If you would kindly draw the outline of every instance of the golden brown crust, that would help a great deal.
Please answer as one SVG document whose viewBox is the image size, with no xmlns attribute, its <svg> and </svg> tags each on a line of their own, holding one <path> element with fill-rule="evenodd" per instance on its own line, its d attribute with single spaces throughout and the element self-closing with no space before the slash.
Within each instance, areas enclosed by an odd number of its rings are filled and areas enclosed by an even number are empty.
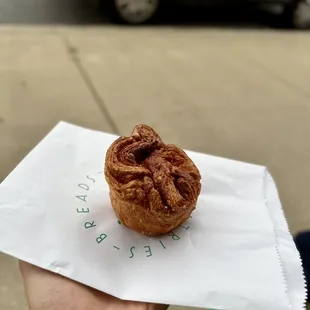
<svg viewBox="0 0 310 310">
<path fill-rule="evenodd" d="M 130 137 L 121 137 L 114 142 L 107 151 L 105 165 L 105 176 L 110 188 L 110 196 L 112 205 L 117 215 L 124 225 L 141 233 L 150 236 L 154 236 L 168 233 L 186 221 L 195 207 L 201 188 L 201 177 L 197 168 L 184 151 L 173 145 L 165 145 L 159 136 L 151 127 L 144 125 L 137 125 Z"/>
</svg>

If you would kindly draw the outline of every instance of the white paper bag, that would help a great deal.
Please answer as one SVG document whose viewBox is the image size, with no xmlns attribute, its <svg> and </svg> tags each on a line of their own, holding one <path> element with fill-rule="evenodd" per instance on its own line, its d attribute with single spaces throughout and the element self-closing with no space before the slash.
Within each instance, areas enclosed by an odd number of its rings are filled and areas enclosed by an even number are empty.
<svg viewBox="0 0 310 310">
<path fill-rule="evenodd" d="M 55 128 L 17 167 L 0 186 L 0 250 L 8 254 L 123 299 L 227 310 L 295 310 L 303 309 L 305 297 L 304 280 L 299 256 L 288 229 L 274 183 L 268 171 L 263 167 L 191 152 L 187 152 L 201 172 L 203 186 L 196 210 L 188 221 L 169 235 L 158 238 L 148 238 L 126 228 L 117 219 L 110 204 L 108 187 L 103 174 L 105 153 L 110 145 L 117 137 L 112 135 L 81 128 L 65 123 L 59 123 Z"/>
</svg>

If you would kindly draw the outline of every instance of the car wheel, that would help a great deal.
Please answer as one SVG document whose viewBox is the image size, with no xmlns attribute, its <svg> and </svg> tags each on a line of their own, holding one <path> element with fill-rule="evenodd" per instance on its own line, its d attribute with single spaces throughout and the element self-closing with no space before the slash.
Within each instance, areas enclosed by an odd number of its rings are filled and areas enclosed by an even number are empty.
<svg viewBox="0 0 310 310">
<path fill-rule="evenodd" d="M 160 0 L 103 0 L 105 1 L 109 1 L 110 16 L 116 21 L 122 23 L 131 24 L 135 25 L 147 23 L 154 17 L 157 12 L 159 8 L 159 4 Z"/>
<path fill-rule="evenodd" d="M 300 29 L 302 30 L 306 29 L 310 29 L 310 0 L 299 0 L 291 3 L 284 11 L 284 20 L 285 24 L 296 29 Z"/>
<path fill-rule="evenodd" d="M 310 0 L 300 0 L 296 5 L 293 13 L 292 22 L 293 26 L 298 29 L 310 29 Z"/>
</svg>

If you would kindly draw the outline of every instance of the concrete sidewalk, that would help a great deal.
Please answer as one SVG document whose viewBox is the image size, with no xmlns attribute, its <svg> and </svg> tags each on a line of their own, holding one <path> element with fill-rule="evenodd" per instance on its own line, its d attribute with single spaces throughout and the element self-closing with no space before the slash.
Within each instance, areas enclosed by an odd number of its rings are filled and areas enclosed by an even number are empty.
<svg viewBox="0 0 310 310">
<path fill-rule="evenodd" d="M 60 119 L 91 128 L 128 135 L 136 123 L 146 123 L 154 126 L 167 142 L 176 143 L 181 147 L 268 166 L 277 183 L 292 233 L 309 227 L 310 219 L 308 182 L 310 178 L 310 168 L 308 164 L 310 148 L 308 141 L 310 134 L 310 60 L 309 56 L 310 42 L 308 33 L 267 31 L 161 27 L 129 28 L 107 26 L 95 28 L 0 28 L 0 181 L 4 178 L 14 167 Z M 15 262 L 2 255 L 0 259 L 0 309 L 26 309 Z"/>
</svg>

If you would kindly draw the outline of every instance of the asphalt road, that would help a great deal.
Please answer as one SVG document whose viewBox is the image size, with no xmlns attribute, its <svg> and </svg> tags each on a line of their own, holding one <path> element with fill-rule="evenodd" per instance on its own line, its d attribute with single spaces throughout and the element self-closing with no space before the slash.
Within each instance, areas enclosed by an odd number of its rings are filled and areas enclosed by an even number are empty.
<svg viewBox="0 0 310 310">
<path fill-rule="evenodd" d="M 100 11 L 98 9 L 98 5 L 96 0 L 21 0 L 0 0 L 0 23 L 5 24 L 74 24 L 93 23 L 100 22 L 102 19 Z"/>
</svg>

